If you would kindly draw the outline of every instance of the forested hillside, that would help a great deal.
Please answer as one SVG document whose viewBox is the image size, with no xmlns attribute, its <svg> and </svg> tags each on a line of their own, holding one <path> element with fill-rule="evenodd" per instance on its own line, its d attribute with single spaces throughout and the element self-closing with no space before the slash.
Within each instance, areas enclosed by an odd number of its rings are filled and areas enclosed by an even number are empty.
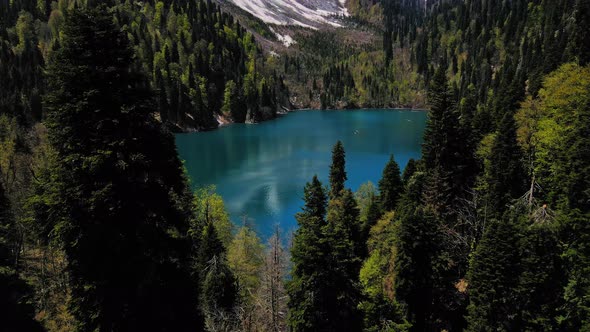
<svg viewBox="0 0 590 332">
<path fill-rule="evenodd" d="M 255 122 L 276 117 L 276 113 L 290 108 L 288 92 L 281 78 L 270 69 L 265 68 L 263 56 L 252 35 L 246 32 L 231 15 L 221 12 L 220 8 L 210 1 L 181 1 L 114 2 L 113 16 L 119 27 L 127 33 L 134 50 L 134 62 L 138 69 L 147 76 L 150 87 L 158 92 L 158 109 L 161 120 L 176 130 L 200 130 L 217 128 L 218 121 Z M 46 86 L 42 73 L 44 66 L 53 50 L 60 48 L 62 24 L 70 9 L 85 6 L 85 2 L 62 0 L 60 1 L 2 1 L 1 35 L 2 59 L 0 70 L 3 87 L 0 100 L 3 112 L 8 112 L 18 117 L 23 124 L 38 121 L 42 118 L 41 96 Z"/>
<path fill-rule="evenodd" d="M 297 46 L 274 56 L 254 39 L 252 25 L 245 27 L 211 1 L 27 1 L 0 1 L 0 331 L 590 331 L 590 0 L 436 1 L 348 1 L 350 27 L 315 31 L 295 27 Z M 400 106 L 429 106 L 421 158 L 399 166 L 392 154 L 378 184 L 366 183 L 355 192 L 347 188 L 346 146 L 335 141 L 327 185 L 314 176 L 302 191 L 304 205 L 296 217 L 299 227 L 289 239 L 278 227 L 265 246 L 245 220 L 241 228 L 231 223 L 224 201 L 211 186 L 192 192 L 170 130 L 212 130 L 220 121 L 255 122 L 272 118 L 290 102 L 290 95 L 301 103 L 326 108 Z"/>
<path fill-rule="evenodd" d="M 293 250 L 293 280 L 289 282 L 290 308 L 289 325 L 295 330 L 342 330 L 344 326 L 361 326 L 368 331 L 459 331 L 575 331 L 588 329 L 588 241 L 590 218 L 587 172 L 590 162 L 588 134 L 590 97 L 588 55 L 588 1 L 507 1 L 495 6 L 491 1 L 430 1 L 427 7 L 415 2 L 384 2 L 384 54 L 386 64 L 407 66 L 428 89 L 429 116 L 421 160 L 409 162 L 402 175 L 393 158 L 386 166 L 377 191 L 370 183 L 359 191 L 355 205 L 343 184 L 346 178 L 340 145 L 335 146 L 328 194 L 315 177 L 306 187 L 304 211 L 297 216 L 300 227 L 295 236 Z M 336 67 L 343 88 L 353 87 L 347 67 Z"/>
</svg>

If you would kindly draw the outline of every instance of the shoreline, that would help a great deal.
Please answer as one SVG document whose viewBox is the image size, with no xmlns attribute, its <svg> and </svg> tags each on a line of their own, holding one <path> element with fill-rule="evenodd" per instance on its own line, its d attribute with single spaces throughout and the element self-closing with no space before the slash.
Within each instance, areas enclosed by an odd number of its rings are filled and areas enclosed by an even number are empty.
<svg viewBox="0 0 590 332">
<path fill-rule="evenodd" d="M 325 109 L 303 108 L 294 109 L 279 113 L 278 112 L 274 118 L 258 122 L 250 123 L 242 123 L 244 124 L 253 125 L 265 122 L 272 121 L 285 116 L 293 112 L 298 112 L 302 111 L 306 112 L 313 111 L 341 112 L 354 111 L 399 111 L 422 112 L 429 112 L 429 109 L 415 108 L 389 108 L 363 108 L 341 109 Z M 227 127 L 239 123 L 227 121 L 220 123 L 216 128 L 212 128 L 203 130 L 191 129 L 182 129 L 178 131 L 173 131 L 173 134 L 187 134 L 213 131 Z"/>
</svg>

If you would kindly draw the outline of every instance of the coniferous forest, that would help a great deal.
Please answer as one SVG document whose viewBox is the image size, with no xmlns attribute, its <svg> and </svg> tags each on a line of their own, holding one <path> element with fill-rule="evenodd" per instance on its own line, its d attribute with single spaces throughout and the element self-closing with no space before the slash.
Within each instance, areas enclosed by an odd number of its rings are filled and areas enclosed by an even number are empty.
<svg viewBox="0 0 590 332">
<path fill-rule="evenodd" d="M 340 38 L 347 30 L 304 30 L 295 52 L 270 55 L 261 41 L 264 29 L 237 18 L 222 1 L 206 0 L 56 0 L 0 0 L 0 331 L 584 331 L 590 331 L 590 0 L 435 0 L 348 0 L 349 24 L 380 36 L 373 44 L 348 44 Z M 365 183 L 354 193 L 347 185 L 346 145 L 334 141 L 327 183 L 313 176 L 301 191 L 304 204 L 295 217 L 298 227 L 291 236 L 277 227 L 264 243 L 249 224 L 234 225 L 223 200 L 214 186 L 192 189 L 187 171 L 177 152 L 173 132 L 212 130 L 227 122 L 255 123 L 273 119 L 293 106 L 303 90 L 309 104 L 321 108 L 374 107 L 422 105 L 429 110 L 420 157 L 400 166 L 392 154 L 377 184 Z"/>
</svg>

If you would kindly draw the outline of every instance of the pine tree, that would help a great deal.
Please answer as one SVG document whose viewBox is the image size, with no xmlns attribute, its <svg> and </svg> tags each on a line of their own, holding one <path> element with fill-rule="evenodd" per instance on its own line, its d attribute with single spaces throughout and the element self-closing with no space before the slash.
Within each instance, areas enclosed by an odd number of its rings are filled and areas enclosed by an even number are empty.
<svg viewBox="0 0 590 332">
<path fill-rule="evenodd" d="M 366 220 L 361 225 L 362 243 L 366 243 L 368 239 L 371 228 L 376 224 L 383 214 L 381 209 L 381 205 L 375 196 L 375 198 L 369 202 L 366 213 Z"/>
<path fill-rule="evenodd" d="M 319 180 L 314 176 L 313 180 L 305 186 L 304 195 L 305 204 L 301 212 L 295 215 L 299 226 L 295 234 L 291 251 L 293 267 L 292 272 L 292 278 L 287 285 L 287 292 L 289 296 L 288 306 L 289 310 L 288 324 L 295 331 L 317 331 L 326 330 L 330 323 L 327 314 L 328 308 L 327 303 L 329 284 L 328 276 L 332 273 L 327 265 L 330 257 L 323 230 L 325 225 L 326 203 L 327 197 Z"/>
<path fill-rule="evenodd" d="M 397 301 L 404 305 L 407 319 L 412 325 L 412 331 L 427 331 L 437 329 L 437 316 L 436 311 L 440 309 L 441 303 L 437 301 L 439 297 L 437 293 L 441 291 L 440 273 L 445 267 L 441 257 L 443 250 L 443 239 L 438 220 L 435 217 L 433 212 L 421 207 L 416 207 L 414 203 L 410 202 L 403 198 L 404 209 L 401 214 L 396 236 L 397 240 L 396 246 L 397 254 L 395 264 L 396 277 L 395 282 L 395 292 Z"/>
<path fill-rule="evenodd" d="M 448 86 L 446 75 L 443 66 L 438 68 L 430 86 L 428 93 L 428 100 L 431 105 L 431 109 L 428 115 L 427 125 L 424 134 L 424 142 L 422 148 L 423 159 L 427 168 L 433 168 L 434 165 L 448 161 L 448 149 L 446 145 L 448 144 L 448 135 L 452 134 L 448 130 L 449 125 L 453 125 L 454 119 L 453 115 L 454 105 L 451 92 Z"/>
<path fill-rule="evenodd" d="M 198 254 L 193 266 L 193 275 L 197 276 L 202 281 L 200 286 L 201 294 L 200 308 L 205 316 L 205 322 L 207 327 L 214 330 L 219 329 L 223 326 L 235 326 L 237 322 L 235 311 L 238 300 L 239 291 L 236 277 L 228 265 L 226 249 L 219 237 L 213 221 L 209 221 L 205 226 L 200 236 Z"/>
<path fill-rule="evenodd" d="M 446 192 L 440 201 L 429 201 L 430 204 L 443 206 L 443 210 L 438 212 L 448 215 L 455 213 L 459 198 L 463 197 L 465 190 L 471 186 L 473 170 L 468 170 L 472 165 L 472 156 L 464 151 L 466 138 L 466 134 L 462 129 L 459 120 L 460 116 L 453 99 L 453 95 L 448 85 L 446 75 L 442 65 L 437 70 L 429 90 L 429 102 L 432 106 L 430 110 L 424 135 L 424 141 L 422 149 L 423 158 L 426 169 L 431 170 L 438 169 L 437 179 L 431 179 L 431 184 L 436 185 L 430 189 L 435 192 Z"/>
<path fill-rule="evenodd" d="M 393 211 L 403 191 L 403 184 L 401 179 L 399 166 L 395 160 L 393 155 L 391 155 L 389 160 L 383 171 L 382 179 L 379 182 L 380 198 L 384 211 Z"/>
<path fill-rule="evenodd" d="M 496 331 L 500 330 L 511 331 L 520 329 L 521 312 L 519 306 L 517 289 L 520 275 L 522 268 L 518 249 L 520 238 L 520 221 L 514 216 L 509 216 L 503 219 L 494 220 L 489 224 L 472 258 L 468 278 L 470 302 L 467 315 L 468 331 Z"/>
<path fill-rule="evenodd" d="M 356 331 L 361 329 L 362 319 L 357 307 L 360 300 L 360 294 L 358 278 L 362 262 L 362 258 L 366 256 L 366 243 L 362 242 L 359 226 L 359 212 L 353 194 L 350 190 L 342 190 L 340 196 L 330 200 L 327 212 L 327 222 L 324 228 L 329 258 L 325 265 L 328 270 L 325 299 L 326 310 L 327 330 L 334 331 L 351 330 Z"/>
<path fill-rule="evenodd" d="M 522 153 L 516 139 L 516 126 L 514 118 L 511 114 L 506 114 L 503 119 L 491 149 L 489 168 L 486 172 L 487 194 L 487 198 L 491 213 L 498 217 L 502 216 L 511 200 L 520 197 L 526 190 L 526 176 L 523 169 L 522 162 Z"/>
<path fill-rule="evenodd" d="M 200 234 L 196 234 L 199 243 L 197 255 L 194 268 L 195 272 L 205 271 L 211 260 L 215 257 L 225 257 L 226 253 L 226 249 L 223 243 L 219 237 L 217 229 L 212 221 L 208 221 L 205 225 Z M 198 230 L 194 231 L 198 233 Z"/>
<path fill-rule="evenodd" d="M 197 288 L 189 273 L 190 243 L 186 235 L 190 214 L 190 196 L 172 136 L 164 132 L 153 116 L 156 110 L 154 98 L 141 77 L 132 72 L 132 54 L 126 35 L 114 25 L 112 12 L 103 5 L 93 9 L 70 11 L 64 24 L 61 48 L 54 52 L 47 69 L 50 93 L 45 97 L 49 140 L 57 155 L 50 184 L 45 187 L 55 191 L 47 194 L 49 223 L 53 225 L 53 233 L 67 256 L 72 299 L 69 307 L 79 322 L 80 330 L 148 330 L 171 329 L 181 331 L 201 328 L 197 307 Z"/>
<path fill-rule="evenodd" d="M 563 295 L 563 268 L 560 254 L 558 230 L 553 223 L 539 223 L 535 222 L 524 230 L 519 244 L 522 272 L 519 278 L 518 292 L 519 307 L 522 312 L 522 329 L 530 331 L 554 331 L 559 329 L 557 321 L 558 311 L 563 305 L 562 299 Z"/>
<path fill-rule="evenodd" d="M 414 173 L 418 171 L 418 162 L 412 158 L 408 162 L 404 170 L 402 175 L 402 179 L 404 184 L 407 185 L 410 179 L 414 174 Z"/>
<path fill-rule="evenodd" d="M 204 274 L 201 298 L 203 312 L 205 315 L 205 322 L 208 329 L 213 331 L 224 330 L 235 328 L 237 324 L 234 311 L 237 300 L 238 290 L 236 278 L 225 261 L 225 257 L 221 256 L 214 256 L 209 262 Z"/>
<path fill-rule="evenodd" d="M 590 212 L 582 213 L 578 210 L 574 210 L 560 216 L 559 221 L 563 228 L 562 234 L 562 240 L 565 244 L 561 255 L 564 268 L 566 275 L 563 299 L 565 303 L 562 308 L 558 317 L 558 321 L 565 330 L 578 331 L 584 331 L 590 329 L 590 299 L 588 296 L 590 289 L 590 251 Z"/>
<path fill-rule="evenodd" d="M 333 148 L 332 153 L 332 163 L 330 167 L 330 198 L 334 198 L 340 196 L 341 191 L 345 189 L 345 182 L 347 179 L 347 175 L 345 169 L 345 153 L 342 142 L 338 141 Z"/>
</svg>

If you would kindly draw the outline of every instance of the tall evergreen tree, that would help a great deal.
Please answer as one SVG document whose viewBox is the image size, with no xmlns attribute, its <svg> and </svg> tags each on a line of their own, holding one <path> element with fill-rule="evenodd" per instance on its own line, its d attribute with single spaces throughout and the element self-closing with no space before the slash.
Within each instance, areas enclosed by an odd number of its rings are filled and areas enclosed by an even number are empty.
<svg viewBox="0 0 590 332">
<path fill-rule="evenodd" d="M 516 137 L 516 125 L 512 114 L 506 114 L 503 119 L 491 149 L 489 168 L 486 172 L 487 194 L 487 198 L 491 213 L 500 218 L 511 200 L 520 197 L 526 190 L 526 176 L 522 164 L 522 152 L 518 144 Z"/>
<path fill-rule="evenodd" d="M 209 330 L 216 330 L 237 327 L 237 320 L 235 311 L 238 300 L 238 287 L 237 280 L 234 274 L 228 266 L 226 249 L 219 237 L 215 226 L 211 220 L 206 225 L 202 233 L 197 261 L 194 267 L 194 275 L 201 277 L 201 309 L 205 316 L 205 321 L 206 325 Z"/>
<path fill-rule="evenodd" d="M 80 330 L 128 331 L 133 330 L 192 330 L 201 328 L 197 307 L 197 288 L 189 273 L 190 242 L 186 236 L 190 214 L 190 196 L 172 136 L 162 130 L 154 115 L 156 109 L 153 94 L 145 88 L 144 80 L 132 71 L 132 54 L 126 35 L 115 26 L 112 11 L 102 5 L 94 9 L 74 10 L 68 13 L 63 29 L 61 48 L 54 52 L 47 70 L 50 93 L 45 98 L 50 143 L 57 153 L 57 161 L 53 168 L 52 184 L 45 186 L 54 191 L 47 194 L 47 209 L 53 225 L 53 233 L 67 256 L 72 299 L 69 308 L 78 320 Z"/>
<path fill-rule="evenodd" d="M 401 179 L 399 166 L 395 160 L 392 154 L 383 171 L 382 179 L 379 182 L 380 198 L 384 211 L 392 211 L 395 209 L 397 202 L 403 191 L 403 184 Z"/>
<path fill-rule="evenodd" d="M 422 149 L 423 157 L 426 169 L 432 171 L 437 169 L 437 174 L 430 173 L 436 177 L 431 180 L 431 191 L 437 194 L 430 197 L 436 197 L 436 201 L 429 200 L 429 204 L 442 206 L 444 210 L 436 212 L 447 215 L 455 213 L 456 208 L 459 198 L 463 197 L 465 190 L 471 185 L 472 177 L 466 169 L 473 164 L 468 159 L 473 157 L 464 151 L 464 143 L 467 139 L 466 134 L 462 129 L 459 120 L 460 116 L 455 104 L 454 98 L 448 84 L 444 68 L 440 66 L 437 70 L 430 87 L 428 96 L 431 106 L 424 135 L 424 141 Z"/>
<path fill-rule="evenodd" d="M 327 221 L 324 230 L 329 258 L 326 263 L 328 268 L 327 283 L 325 291 L 326 319 L 328 324 L 325 328 L 330 331 L 339 331 L 348 330 L 357 331 L 362 329 L 362 318 L 357 307 L 360 301 L 359 276 L 362 258 L 366 256 L 366 243 L 362 242 L 359 224 L 359 212 L 353 194 L 350 190 L 344 190 L 339 197 L 331 199 L 328 206 Z"/>
<path fill-rule="evenodd" d="M 562 301 L 564 284 L 563 266 L 560 254 L 558 230 L 552 221 L 547 223 L 543 222 L 535 222 L 524 229 L 521 240 L 519 244 L 522 272 L 519 277 L 518 292 L 519 307 L 522 313 L 522 329 L 529 331 L 554 331 L 559 330 L 558 319 L 558 310 L 564 306 Z"/>
<path fill-rule="evenodd" d="M 442 244 L 443 240 L 438 221 L 432 212 L 422 207 L 418 207 L 412 202 L 402 199 L 406 207 L 401 213 L 399 226 L 396 232 L 397 241 L 396 245 L 397 255 L 395 263 L 396 276 L 395 281 L 395 292 L 397 301 L 404 305 L 408 321 L 412 324 L 412 331 L 428 331 L 443 328 L 437 324 L 437 316 L 436 311 L 440 309 L 441 304 L 437 300 L 441 285 L 440 278 L 440 270 L 445 268 L 441 257 L 443 250 Z"/>
<path fill-rule="evenodd" d="M 584 331 L 590 329 L 590 281 L 590 245 L 590 213 L 582 213 L 576 209 L 566 214 L 564 213 L 560 218 L 560 223 L 564 228 L 562 241 L 564 242 L 562 256 L 564 269 L 566 273 L 566 285 L 564 289 L 563 299 L 565 303 L 560 311 L 559 322 L 562 327 L 566 330 L 578 331 Z"/>
<path fill-rule="evenodd" d="M 402 179 L 404 184 L 407 185 L 410 179 L 414 174 L 414 173 L 418 171 L 418 162 L 412 158 L 408 162 L 404 170 L 402 175 Z"/>
<path fill-rule="evenodd" d="M 334 198 L 339 196 L 341 192 L 345 187 L 345 182 L 347 179 L 347 175 L 345 169 L 345 153 L 342 142 L 338 141 L 333 148 L 332 153 L 332 163 L 330 167 L 330 198 Z"/>
<path fill-rule="evenodd" d="M 428 99 L 431 106 L 424 135 L 424 142 L 422 148 L 423 159 L 427 168 L 431 169 L 436 165 L 448 162 L 449 154 L 454 152 L 447 146 L 451 134 L 450 129 L 456 125 L 455 121 L 457 120 L 454 115 L 455 102 L 454 104 L 452 93 L 449 88 L 444 66 L 440 66 L 437 70 L 430 85 L 428 93 Z"/>
<path fill-rule="evenodd" d="M 323 230 L 325 223 L 327 197 L 320 181 L 314 176 L 313 180 L 305 186 L 304 195 L 305 204 L 301 212 L 295 215 L 299 226 L 295 234 L 291 251 L 293 267 L 292 278 L 287 285 L 289 314 L 288 321 L 289 326 L 295 331 L 318 331 L 327 330 L 331 323 L 328 319 L 327 311 L 331 309 L 327 305 L 329 282 L 328 276 L 332 273 L 326 265 L 330 258 Z"/>
<path fill-rule="evenodd" d="M 361 225 L 362 243 L 366 243 L 369 237 L 370 230 L 378 221 L 382 215 L 381 205 L 378 199 L 375 196 L 369 203 L 366 213 L 366 220 Z"/>
<path fill-rule="evenodd" d="M 468 276 L 470 302 L 467 315 L 468 331 L 514 331 L 521 329 L 521 313 L 518 306 L 518 295 L 517 291 L 520 274 L 522 270 L 518 248 L 520 237 L 520 221 L 514 216 L 509 216 L 503 219 L 492 221 L 488 226 L 473 256 Z"/>
</svg>

